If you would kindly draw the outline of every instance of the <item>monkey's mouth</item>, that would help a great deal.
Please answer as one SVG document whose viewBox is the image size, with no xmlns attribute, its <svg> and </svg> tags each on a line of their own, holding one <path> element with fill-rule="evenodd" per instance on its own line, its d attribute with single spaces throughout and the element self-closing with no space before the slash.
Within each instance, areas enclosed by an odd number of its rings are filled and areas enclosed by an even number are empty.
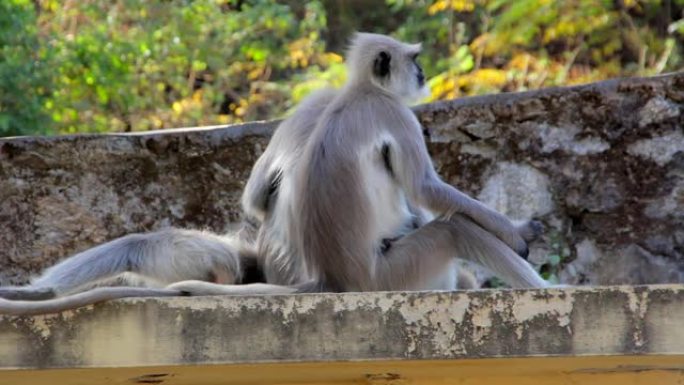
<svg viewBox="0 0 684 385">
<path fill-rule="evenodd" d="M 430 96 L 431 94 L 431 90 L 429 86 L 429 85 L 424 82 L 419 87 L 418 96 L 417 98 L 419 101 L 424 99 Z"/>
</svg>

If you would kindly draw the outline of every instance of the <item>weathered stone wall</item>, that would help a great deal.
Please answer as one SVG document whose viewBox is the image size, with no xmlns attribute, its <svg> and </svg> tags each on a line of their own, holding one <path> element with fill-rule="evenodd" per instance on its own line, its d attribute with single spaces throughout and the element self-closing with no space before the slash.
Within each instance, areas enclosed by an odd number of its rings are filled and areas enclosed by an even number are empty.
<svg viewBox="0 0 684 385">
<path fill-rule="evenodd" d="M 431 135 L 430 150 L 441 175 L 449 182 L 515 218 L 540 217 L 547 229 L 543 239 L 533 245 L 531 259 L 538 264 L 546 264 L 550 255 L 561 255 L 561 281 L 573 284 L 660 283 L 684 281 L 684 72 L 654 78 L 615 80 L 583 86 L 461 99 L 416 107 L 416 113 Z M 0 284 L 21 284 L 33 273 L 64 256 L 127 233 L 151 230 L 166 226 L 203 227 L 226 232 L 239 217 L 238 198 L 253 162 L 266 146 L 274 122 L 225 127 L 133 134 L 0 139 L 0 265 Z"/>
<path fill-rule="evenodd" d="M 435 131 L 433 153 L 442 174 L 449 181 L 513 217 L 542 217 L 548 228 L 544 241 L 533 248 L 533 260 L 542 263 L 552 254 L 565 256 L 560 277 L 563 282 L 598 284 L 684 282 L 684 125 L 684 72 L 672 75 L 643 79 L 615 80 L 572 88 L 549 89 L 536 92 L 490 96 L 424 106 L 417 110 L 422 122 Z"/>
</svg>

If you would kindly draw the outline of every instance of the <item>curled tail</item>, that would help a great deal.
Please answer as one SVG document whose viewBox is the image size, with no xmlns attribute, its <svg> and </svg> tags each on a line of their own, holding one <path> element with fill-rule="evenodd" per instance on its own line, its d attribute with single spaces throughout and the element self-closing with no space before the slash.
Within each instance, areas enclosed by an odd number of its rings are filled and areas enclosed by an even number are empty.
<svg viewBox="0 0 684 385">
<path fill-rule="evenodd" d="M 83 286 L 127 272 L 136 273 L 156 281 L 161 285 L 188 279 L 206 280 L 223 283 L 233 283 L 241 279 L 240 253 L 242 248 L 238 239 L 202 231 L 175 229 L 171 228 L 149 233 L 128 235 L 79 253 L 47 269 L 42 275 L 35 279 L 27 289 L 42 290 L 51 290 L 60 295 L 74 291 Z"/>
</svg>

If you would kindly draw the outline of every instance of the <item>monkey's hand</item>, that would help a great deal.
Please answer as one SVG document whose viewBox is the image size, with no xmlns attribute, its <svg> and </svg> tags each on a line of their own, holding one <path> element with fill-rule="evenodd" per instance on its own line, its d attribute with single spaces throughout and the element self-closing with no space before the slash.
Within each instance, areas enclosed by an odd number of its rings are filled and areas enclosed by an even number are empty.
<svg viewBox="0 0 684 385">
<path fill-rule="evenodd" d="M 522 221 L 510 221 L 502 215 L 500 221 L 488 229 L 493 234 L 505 243 L 521 257 L 527 261 L 529 253 L 529 244 L 540 237 L 544 231 L 544 227 L 542 223 L 536 220 Z M 509 226 L 512 222 L 513 227 Z"/>
<path fill-rule="evenodd" d="M 491 214 L 482 216 L 475 215 L 471 216 L 479 225 L 510 247 L 514 252 L 527 261 L 529 253 L 529 243 L 537 239 L 543 232 L 544 228 L 541 222 L 535 220 L 525 221 L 511 221 L 505 216 L 496 212 L 491 212 Z"/>
<path fill-rule="evenodd" d="M 523 254 L 519 252 L 521 251 L 517 250 L 515 251 L 526 260 L 529 253 L 529 248 L 528 244 L 532 242 L 540 237 L 544 231 L 544 226 L 540 221 L 534 220 L 527 221 L 517 224 L 518 233 L 526 243 L 526 247 Z"/>
<path fill-rule="evenodd" d="M 539 221 L 535 220 L 531 220 L 517 224 L 519 234 L 528 243 L 533 241 L 537 239 L 544 231 L 544 225 Z"/>
</svg>

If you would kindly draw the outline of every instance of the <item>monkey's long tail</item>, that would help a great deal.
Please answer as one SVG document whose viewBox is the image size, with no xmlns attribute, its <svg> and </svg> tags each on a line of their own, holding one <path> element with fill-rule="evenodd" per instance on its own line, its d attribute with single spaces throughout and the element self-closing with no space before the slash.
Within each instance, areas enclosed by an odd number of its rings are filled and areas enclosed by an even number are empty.
<svg viewBox="0 0 684 385">
<path fill-rule="evenodd" d="M 132 287 L 103 287 L 59 298 L 38 301 L 8 300 L 0 298 L 0 315 L 10 315 L 21 316 L 54 313 L 100 302 L 114 299 L 136 297 L 158 297 L 179 296 L 184 295 L 181 291 L 169 289 L 155 289 Z"/>
<path fill-rule="evenodd" d="M 230 296 L 253 295 L 292 294 L 330 292 L 321 282 L 314 280 L 292 285 L 287 285 L 269 284 L 264 282 L 234 285 L 236 284 L 218 284 L 209 282 L 193 280 L 188 280 L 171 284 L 166 287 L 167 289 L 178 290 L 186 295 L 197 296 L 210 296 L 215 295 Z"/>
</svg>

